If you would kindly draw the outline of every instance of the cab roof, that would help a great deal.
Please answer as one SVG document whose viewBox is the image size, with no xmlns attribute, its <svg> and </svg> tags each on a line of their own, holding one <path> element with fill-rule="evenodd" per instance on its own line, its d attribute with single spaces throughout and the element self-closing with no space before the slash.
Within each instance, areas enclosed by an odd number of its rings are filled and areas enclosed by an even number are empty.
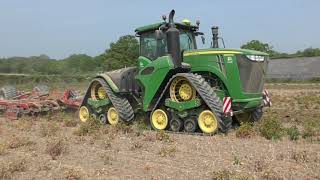
<svg viewBox="0 0 320 180">
<path fill-rule="evenodd" d="M 158 23 L 152 24 L 140 27 L 135 29 L 135 32 L 140 35 L 141 34 L 145 32 L 152 31 L 159 29 L 160 26 L 165 24 L 168 22 L 160 22 Z M 198 27 L 193 25 L 188 25 L 180 23 L 175 23 L 175 25 L 176 25 L 178 29 L 183 29 L 187 30 L 194 31 L 198 30 Z"/>
</svg>

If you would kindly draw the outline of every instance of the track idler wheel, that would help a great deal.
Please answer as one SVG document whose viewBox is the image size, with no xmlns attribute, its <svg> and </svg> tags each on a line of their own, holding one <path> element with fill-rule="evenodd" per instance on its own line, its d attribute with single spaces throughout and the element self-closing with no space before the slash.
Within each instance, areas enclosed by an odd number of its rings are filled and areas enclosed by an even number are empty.
<svg viewBox="0 0 320 180">
<path fill-rule="evenodd" d="M 79 112 L 79 117 L 82 122 L 87 122 L 90 118 L 90 113 L 89 109 L 85 106 L 81 106 Z"/>
<path fill-rule="evenodd" d="M 173 132 L 177 132 L 181 131 L 183 127 L 183 123 L 181 119 L 177 118 L 175 118 L 171 120 L 170 123 L 170 128 Z"/>
<path fill-rule="evenodd" d="M 208 110 L 205 110 L 201 112 L 198 117 L 198 124 L 200 128 L 203 133 L 211 134 L 216 132 L 218 129 L 218 121 L 216 116 L 212 111 Z"/>
<path fill-rule="evenodd" d="M 110 107 L 107 111 L 107 119 L 109 124 L 114 125 L 118 124 L 120 120 L 120 117 L 118 112 L 114 107 Z"/>
<path fill-rule="evenodd" d="M 157 109 L 151 113 L 150 119 L 150 123 L 153 129 L 156 130 L 163 130 L 167 129 L 169 122 L 169 117 L 168 113 L 164 110 L 160 109 Z"/>
<path fill-rule="evenodd" d="M 184 121 L 184 131 L 189 132 L 187 133 L 192 133 L 196 131 L 197 129 L 197 123 L 195 118 L 191 117 L 190 117 Z"/>
<path fill-rule="evenodd" d="M 93 83 L 90 90 L 90 94 L 91 98 L 95 100 L 99 100 L 107 98 L 107 94 L 105 88 L 97 81 L 93 82 Z"/>
<path fill-rule="evenodd" d="M 263 114 L 262 107 L 259 107 L 249 112 L 245 112 L 240 114 L 238 114 L 235 116 L 239 123 L 248 122 L 259 122 L 259 121 L 262 117 Z"/>
<path fill-rule="evenodd" d="M 100 114 L 99 117 L 99 119 L 102 124 L 106 124 L 107 120 L 107 118 L 105 114 Z"/>
<path fill-rule="evenodd" d="M 172 82 L 170 85 L 170 98 L 174 101 L 179 102 L 188 101 L 194 99 L 196 96 L 196 90 L 185 77 L 176 77 Z"/>
</svg>

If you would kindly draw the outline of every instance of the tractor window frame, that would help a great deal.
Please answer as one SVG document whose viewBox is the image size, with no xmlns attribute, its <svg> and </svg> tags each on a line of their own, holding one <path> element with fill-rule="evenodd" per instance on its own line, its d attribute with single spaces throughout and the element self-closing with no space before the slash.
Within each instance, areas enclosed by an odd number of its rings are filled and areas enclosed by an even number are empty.
<svg viewBox="0 0 320 180">
<path fill-rule="evenodd" d="M 168 54 L 166 38 L 160 40 L 156 40 L 156 39 L 154 31 L 149 31 L 142 33 L 139 35 L 140 39 L 140 56 L 141 56 L 145 57 L 153 61 L 154 60 L 160 57 L 165 56 Z M 192 31 L 183 29 L 179 29 L 180 33 L 180 38 L 179 36 L 180 42 L 181 52 L 184 51 L 192 50 L 197 49 L 197 47 L 195 35 Z"/>
<path fill-rule="evenodd" d="M 167 52 L 166 39 L 160 40 L 156 40 L 155 35 L 153 31 L 149 31 L 140 35 L 140 56 L 143 56 L 151 60 L 154 60 L 158 58 L 159 57 L 167 55 Z M 145 47 L 150 46 L 147 48 Z"/>
<path fill-rule="evenodd" d="M 184 30 L 180 29 L 179 32 L 180 30 L 180 45 L 181 51 L 182 51 L 186 50 L 185 51 L 197 49 L 196 42 L 196 40 L 193 32 L 192 31 Z M 187 43 L 182 43 L 183 40 L 187 40 L 189 42 Z M 186 45 L 188 45 L 188 48 L 183 48 L 185 47 L 182 47 Z M 181 37 L 185 37 L 183 36 L 187 37 L 186 39 L 182 39 Z"/>
</svg>

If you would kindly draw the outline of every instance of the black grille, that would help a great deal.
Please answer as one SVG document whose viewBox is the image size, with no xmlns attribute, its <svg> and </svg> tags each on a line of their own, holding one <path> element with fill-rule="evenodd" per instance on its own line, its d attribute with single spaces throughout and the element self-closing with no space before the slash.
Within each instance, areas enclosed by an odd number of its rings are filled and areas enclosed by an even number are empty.
<svg viewBox="0 0 320 180">
<path fill-rule="evenodd" d="M 253 61 L 249 59 L 244 55 L 238 55 L 237 58 L 237 62 L 240 75 L 240 79 L 242 84 L 242 87 L 244 92 L 253 93 L 261 93 L 264 85 L 264 79 L 267 68 L 268 61 L 267 61 L 266 57 L 265 60 L 261 62 Z"/>
</svg>

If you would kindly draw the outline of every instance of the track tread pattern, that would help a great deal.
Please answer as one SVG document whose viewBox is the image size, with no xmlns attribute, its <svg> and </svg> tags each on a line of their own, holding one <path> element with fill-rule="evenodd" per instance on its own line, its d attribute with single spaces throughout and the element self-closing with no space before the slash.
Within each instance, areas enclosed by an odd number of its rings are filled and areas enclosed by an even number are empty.
<svg viewBox="0 0 320 180">
<path fill-rule="evenodd" d="M 259 108 L 254 109 L 251 113 L 252 113 L 252 121 L 255 122 L 259 122 L 261 119 L 263 115 L 263 112 L 261 107 Z"/>
<path fill-rule="evenodd" d="M 190 73 L 178 73 L 171 78 L 167 84 L 164 91 L 162 93 L 153 110 L 154 111 L 157 106 L 171 83 L 173 79 L 179 76 L 187 78 L 192 85 L 194 86 L 198 93 L 206 104 L 218 117 L 217 116 L 219 126 L 219 130 L 224 133 L 228 131 L 232 126 L 232 118 L 230 117 L 225 117 L 223 113 L 223 104 L 210 85 L 205 80 L 201 75 Z"/>
<path fill-rule="evenodd" d="M 103 79 L 99 78 L 98 78 L 94 80 L 98 80 L 105 89 L 110 100 L 114 106 L 117 110 L 120 116 L 120 118 L 126 122 L 131 122 L 134 118 L 134 113 L 133 109 L 128 100 L 124 97 L 122 97 L 114 93 L 108 84 Z"/>
</svg>

